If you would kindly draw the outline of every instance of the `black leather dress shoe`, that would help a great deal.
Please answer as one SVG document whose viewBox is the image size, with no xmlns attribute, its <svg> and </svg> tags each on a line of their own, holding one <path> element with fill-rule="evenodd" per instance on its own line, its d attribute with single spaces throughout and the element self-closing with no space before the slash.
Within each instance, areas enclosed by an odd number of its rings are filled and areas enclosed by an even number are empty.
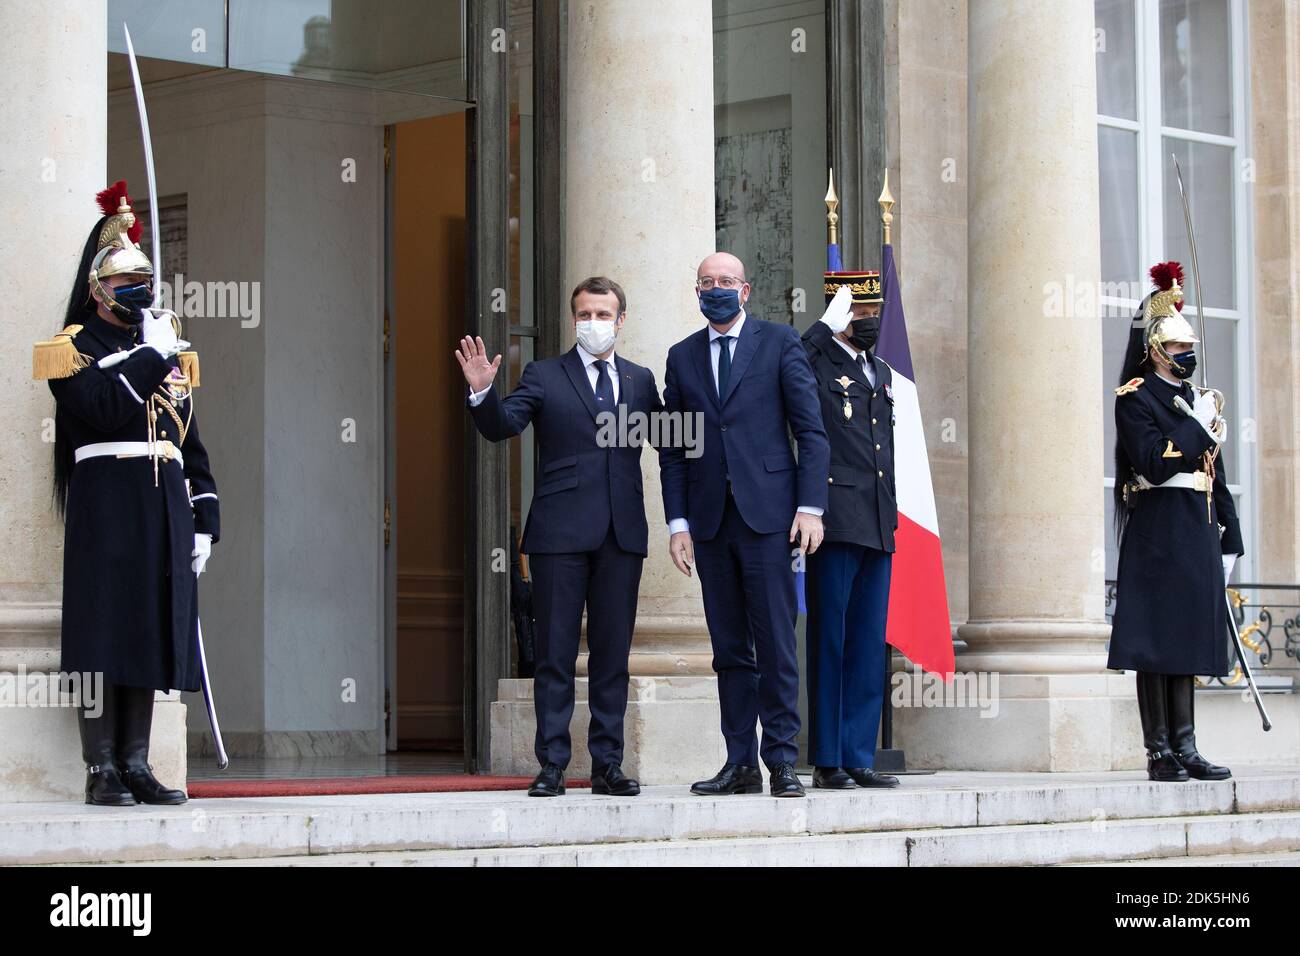
<svg viewBox="0 0 1300 956">
<path fill-rule="evenodd" d="M 187 794 L 182 790 L 165 787 L 152 773 L 152 766 L 147 764 L 139 768 L 123 768 L 121 772 L 122 780 L 138 803 L 154 805 L 178 805 L 187 802 Z"/>
<path fill-rule="evenodd" d="M 772 797 L 805 797 L 805 792 L 792 764 L 788 763 L 781 763 L 771 770 L 769 782 L 769 789 Z"/>
<path fill-rule="evenodd" d="M 869 788 L 891 788 L 898 787 L 900 783 L 897 777 L 877 772 L 872 768 L 844 768 L 845 772 L 858 787 Z"/>
<path fill-rule="evenodd" d="M 855 787 L 854 781 L 839 767 L 815 767 L 812 778 L 814 788 L 823 789 L 851 789 Z"/>
<path fill-rule="evenodd" d="M 1150 780 L 1165 782 L 1180 782 L 1188 780 L 1189 774 L 1172 751 L 1162 750 L 1148 753 L 1148 776 Z"/>
<path fill-rule="evenodd" d="M 1176 758 L 1185 770 L 1187 775 L 1197 780 L 1223 780 L 1231 778 L 1231 772 L 1229 768 L 1212 764 L 1196 751 L 1192 751 L 1184 753 L 1177 753 Z"/>
<path fill-rule="evenodd" d="M 762 780 L 760 771 L 757 767 L 728 763 L 711 779 L 694 783 L 691 787 L 691 792 L 700 795 L 757 794 L 762 792 Z"/>
<path fill-rule="evenodd" d="M 528 789 L 528 795 L 534 797 L 555 797 L 565 794 L 565 789 L 563 769 L 556 765 L 548 762 L 540 771 Z"/>
<path fill-rule="evenodd" d="M 606 767 L 600 772 L 593 775 L 591 781 L 593 794 L 620 796 L 636 796 L 641 793 L 638 781 L 626 776 L 619 765 L 611 764 Z"/>
</svg>

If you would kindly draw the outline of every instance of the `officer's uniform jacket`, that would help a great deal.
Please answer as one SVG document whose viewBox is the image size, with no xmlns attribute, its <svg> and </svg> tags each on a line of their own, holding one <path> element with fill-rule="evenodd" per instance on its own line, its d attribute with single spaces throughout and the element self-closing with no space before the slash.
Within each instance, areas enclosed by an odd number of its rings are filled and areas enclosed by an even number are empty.
<svg viewBox="0 0 1300 956">
<path fill-rule="evenodd" d="M 1129 491 L 1129 516 L 1119 549 L 1116 611 L 1113 618 L 1109 667 L 1169 674 L 1219 676 L 1228 674 L 1228 628 L 1222 555 L 1244 553 L 1239 522 L 1227 484 L 1222 454 L 1215 459 L 1211 494 L 1188 487 L 1161 487 Z M 1200 423 L 1173 404 L 1178 395 L 1190 406 L 1195 395 L 1189 382 L 1174 386 L 1153 375 L 1118 388 L 1114 414 L 1119 439 L 1132 465 L 1131 474 L 1115 476 L 1118 482 L 1157 485 L 1178 475 L 1204 471 L 1202 455 L 1216 444 Z"/>
<path fill-rule="evenodd" d="M 803 334 L 802 341 L 817 382 L 822 420 L 829 439 L 830 461 L 827 508 L 823 517 L 825 541 L 854 544 L 893 553 L 898 522 L 893 440 L 894 420 L 892 370 L 881 358 L 869 354 L 877 383 L 873 389 L 857 362 L 834 339 L 828 325 L 819 321 Z"/>
<path fill-rule="evenodd" d="M 149 438 L 149 408 L 156 412 L 155 437 L 159 457 L 88 456 L 72 467 L 66 510 L 62 630 L 62 668 L 67 671 L 102 671 L 106 682 L 135 686 L 192 691 L 200 689 L 197 631 L 198 608 L 191 554 L 196 531 L 220 539 L 218 492 L 199 433 L 190 390 L 176 358 L 163 359 L 153 347 L 141 348 L 111 368 L 99 368 L 99 359 L 136 347 L 138 331 L 120 329 L 95 315 L 71 338 L 79 357 L 74 373 L 48 380 L 57 404 L 58 427 L 74 449 L 106 442 L 146 442 Z"/>
</svg>

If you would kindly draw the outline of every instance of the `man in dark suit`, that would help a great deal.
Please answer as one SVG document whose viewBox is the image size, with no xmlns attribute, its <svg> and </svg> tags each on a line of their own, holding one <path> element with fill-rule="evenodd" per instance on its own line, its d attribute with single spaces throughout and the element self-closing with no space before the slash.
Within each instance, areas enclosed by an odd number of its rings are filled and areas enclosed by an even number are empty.
<svg viewBox="0 0 1300 956">
<path fill-rule="evenodd" d="M 672 347 L 667 358 L 665 408 L 670 412 L 702 415 L 702 456 L 688 460 L 683 449 L 662 447 L 660 457 L 665 514 L 669 521 L 671 556 L 678 569 L 689 576 L 697 556 L 704 604 L 718 676 L 722 731 L 727 745 L 727 763 L 712 779 L 695 783 L 691 791 L 704 794 L 761 793 L 755 723 L 762 720 L 762 759 L 769 769 L 772 795 L 795 798 L 805 794 L 794 769 L 799 726 L 793 541 L 800 555 L 814 552 L 822 539 L 821 515 L 826 505 L 829 452 L 812 373 L 796 330 L 746 315 L 743 307 L 750 293 L 742 262 L 728 253 L 714 253 L 699 265 L 696 287 L 706 326 Z M 791 448 L 790 431 L 798 444 L 798 461 Z"/>
<path fill-rule="evenodd" d="M 537 727 L 534 750 L 542 768 L 528 791 L 531 796 L 559 796 L 565 792 L 563 773 L 571 757 L 570 722 L 574 706 L 574 682 L 583 608 L 587 611 L 592 792 L 635 797 L 640 785 L 622 772 L 624 719 L 628 690 L 628 660 L 634 625 L 638 588 L 648 544 L 639 443 L 622 441 L 606 416 L 621 420 L 620 405 L 633 419 L 662 410 L 653 372 L 613 353 L 616 337 L 626 318 L 626 298 L 621 286 L 606 277 L 592 277 L 579 284 L 570 298 L 577 344 L 562 356 L 527 364 L 514 391 L 500 400 L 491 385 L 502 356 L 489 362 L 481 339 L 464 338 L 456 354 L 469 386 L 468 408 L 482 436 L 496 442 L 517 435 L 532 422 L 539 451 L 536 483 L 520 550 L 529 556 L 537 637 L 534 692 Z"/>
<path fill-rule="evenodd" d="M 879 272 L 826 272 L 825 292 L 829 305 L 824 316 L 803 335 L 803 343 L 818 384 L 822 415 L 831 449 L 824 545 L 807 563 L 807 670 L 810 722 L 809 754 L 815 788 L 897 787 L 898 778 L 876 772 L 873 765 L 884 696 L 886 652 L 885 637 L 897 513 L 893 442 L 894 411 L 891 368 L 872 351 L 879 336 L 883 299 Z"/>
</svg>

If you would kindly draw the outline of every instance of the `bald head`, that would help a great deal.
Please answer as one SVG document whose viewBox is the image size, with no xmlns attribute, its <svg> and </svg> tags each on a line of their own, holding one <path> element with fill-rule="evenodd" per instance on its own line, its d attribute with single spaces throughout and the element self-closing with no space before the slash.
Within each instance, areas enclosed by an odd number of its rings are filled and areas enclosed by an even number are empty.
<svg viewBox="0 0 1300 956">
<path fill-rule="evenodd" d="M 742 261 L 738 257 L 726 252 L 715 252 L 704 259 L 700 264 L 697 271 L 697 277 L 702 278 L 708 276 L 716 280 L 727 275 L 745 280 L 745 268 Z"/>
<path fill-rule="evenodd" d="M 701 262 L 697 271 L 696 291 L 701 303 L 701 311 L 713 326 L 721 331 L 728 329 L 740 315 L 742 307 L 749 297 L 750 288 L 745 279 L 744 265 L 736 256 L 725 252 L 715 252 Z"/>
</svg>

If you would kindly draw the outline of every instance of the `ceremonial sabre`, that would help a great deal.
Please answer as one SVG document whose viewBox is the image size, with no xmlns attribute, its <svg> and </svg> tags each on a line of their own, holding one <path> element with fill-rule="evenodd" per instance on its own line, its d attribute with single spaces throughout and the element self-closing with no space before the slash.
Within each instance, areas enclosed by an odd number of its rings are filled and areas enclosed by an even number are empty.
<svg viewBox="0 0 1300 956">
<path fill-rule="evenodd" d="M 1265 708 L 1246 659 L 1244 646 L 1241 640 L 1235 617 L 1235 612 L 1231 599 L 1225 590 L 1224 598 L 1227 604 L 1229 625 L 1232 638 L 1242 670 L 1252 694 L 1261 718 L 1264 732 L 1270 731 L 1272 725 Z"/>
<path fill-rule="evenodd" d="M 1193 223 L 1189 200 L 1185 188 L 1177 155 L 1171 153 L 1185 219 L 1200 335 L 1202 345 L 1200 367 L 1201 390 L 1215 392 L 1220 415 L 1224 404 L 1222 394 L 1207 386 L 1208 348 L 1204 309 Z M 1250 668 L 1235 620 L 1235 611 L 1226 590 L 1226 577 L 1224 596 L 1227 606 L 1229 627 L 1235 651 L 1262 720 L 1263 730 L 1267 732 L 1272 726 Z M 1180 396 L 1175 402 L 1181 410 L 1190 415 L 1191 409 Z M 1207 461 L 1212 461 L 1212 456 L 1207 454 Z"/>
<path fill-rule="evenodd" d="M 156 179 L 149 124 L 141 80 L 136 57 L 128 27 L 124 22 L 123 28 L 138 110 L 147 177 L 151 234 L 151 260 L 154 278 L 154 291 L 153 306 L 157 306 L 162 282 L 160 249 L 161 240 Z M 218 757 L 218 768 L 225 769 L 229 763 L 225 749 L 215 708 L 202 634 L 201 622 L 196 618 L 196 622 L 202 689 L 209 722 L 213 735 Z"/>
<path fill-rule="evenodd" d="M 1196 246 L 1192 218 L 1188 196 L 1185 190 L 1180 168 L 1176 154 L 1171 153 L 1183 209 L 1189 246 L 1190 261 L 1196 297 L 1196 307 L 1202 343 L 1207 343 L 1204 310 Z M 1204 345 L 1199 366 L 1202 389 L 1208 389 L 1208 364 L 1207 357 L 1208 345 Z"/>
</svg>

